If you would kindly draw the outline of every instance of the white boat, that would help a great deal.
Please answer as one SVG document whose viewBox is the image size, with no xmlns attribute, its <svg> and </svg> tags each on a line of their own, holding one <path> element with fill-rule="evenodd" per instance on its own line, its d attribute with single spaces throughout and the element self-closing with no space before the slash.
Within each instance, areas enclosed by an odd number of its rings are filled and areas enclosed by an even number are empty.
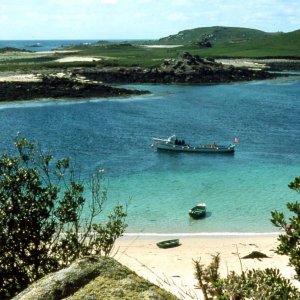
<svg viewBox="0 0 300 300">
<path fill-rule="evenodd" d="M 193 145 L 186 144 L 184 140 L 180 140 L 175 136 L 177 135 L 173 135 L 165 139 L 157 138 L 153 138 L 154 142 L 152 146 L 158 150 L 183 152 L 210 153 L 234 153 L 235 148 L 235 144 L 221 145 L 215 143 L 204 145 L 193 146 Z"/>
</svg>

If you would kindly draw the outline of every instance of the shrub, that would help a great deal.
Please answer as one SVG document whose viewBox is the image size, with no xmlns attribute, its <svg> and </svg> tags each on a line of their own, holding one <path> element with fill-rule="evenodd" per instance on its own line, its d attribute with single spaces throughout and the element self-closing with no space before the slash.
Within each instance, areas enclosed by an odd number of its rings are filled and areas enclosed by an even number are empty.
<svg viewBox="0 0 300 300">
<path fill-rule="evenodd" d="M 219 274 L 219 266 L 220 260 L 219 255 L 213 255 L 211 264 L 205 267 L 198 261 L 194 261 L 195 271 L 196 269 L 195 276 L 198 282 L 198 288 L 202 289 L 205 300 L 219 299 L 220 300 L 234 300 L 249 299 L 258 300 L 262 299 L 266 300 L 281 299 L 299 299 L 300 295 L 299 291 L 293 286 L 290 281 L 282 277 L 279 270 L 275 269 L 255 270 L 244 271 L 239 275 L 232 271 L 226 278 L 222 279 Z"/>
<path fill-rule="evenodd" d="M 300 281 L 300 203 L 296 202 L 294 203 L 287 203 L 287 207 L 292 214 L 287 220 L 283 213 L 277 211 L 271 212 L 272 216 L 271 222 L 277 227 L 284 230 L 283 234 L 279 235 L 278 239 L 279 243 L 276 250 L 276 253 L 289 256 L 289 264 L 295 269 L 296 273 L 296 278 Z M 296 177 L 293 182 L 288 185 L 290 189 L 294 190 L 300 194 L 300 177 Z"/>
<path fill-rule="evenodd" d="M 123 234 L 127 225 L 125 224 L 126 210 L 120 205 L 115 207 L 106 225 L 94 224 L 95 218 L 99 216 L 103 209 L 103 204 L 107 198 L 107 191 L 104 185 L 103 171 L 99 171 L 90 178 L 90 186 L 91 199 L 87 202 L 84 196 L 85 188 L 82 182 L 76 181 L 75 174 L 69 159 L 54 160 L 53 156 L 49 153 L 44 153 L 33 144 L 22 138 L 17 137 L 15 144 L 19 154 L 13 156 L 6 154 L 0 155 L 0 275 L 0 299 L 8 299 L 26 287 L 32 282 L 40 278 L 46 274 L 57 270 L 68 265 L 80 256 L 94 254 L 100 254 L 109 255 L 116 239 Z M 89 207 L 89 213 L 83 214 L 83 209 Z"/>
</svg>

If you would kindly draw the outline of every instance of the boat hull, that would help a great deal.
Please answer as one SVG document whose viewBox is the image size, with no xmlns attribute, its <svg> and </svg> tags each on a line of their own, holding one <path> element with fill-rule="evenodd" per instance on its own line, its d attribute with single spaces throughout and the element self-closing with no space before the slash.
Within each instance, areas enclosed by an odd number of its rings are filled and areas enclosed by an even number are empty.
<svg viewBox="0 0 300 300">
<path fill-rule="evenodd" d="M 196 206 L 191 209 L 190 208 L 189 214 L 192 218 L 196 219 L 200 219 L 205 217 L 206 215 L 206 206 L 205 204 L 201 204 Z"/>
<path fill-rule="evenodd" d="M 158 244 L 156 245 L 160 248 L 164 248 L 163 249 L 176 247 L 180 245 L 179 243 L 179 239 L 175 239 L 171 240 L 167 240 L 156 243 Z"/>
<path fill-rule="evenodd" d="M 194 219 L 200 219 L 205 218 L 206 214 L 206 212 L 196 213 L 198 212 L 189 212 L 189 215 Z"/>
<path fill-rule="evenodd" d="M 224 146 L 214 147 L 216 148 L 208 147 L 196 147 L 188 146 L 170 145 L 160 144 L 156 144 L 155 146 L 157 150 L 162 151 L 184 152 L 193 153 L 219 153 L 223 154 L 225 153 L 229 153 L 233 154 L 234 152 L 234 146 L 227 146 L 229 147 Z"/>
</svg>

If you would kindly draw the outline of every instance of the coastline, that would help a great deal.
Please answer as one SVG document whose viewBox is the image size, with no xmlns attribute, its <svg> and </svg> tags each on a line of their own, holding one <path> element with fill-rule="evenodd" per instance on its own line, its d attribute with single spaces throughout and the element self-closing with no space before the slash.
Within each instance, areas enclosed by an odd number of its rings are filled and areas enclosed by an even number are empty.
<svg viewBox="0 0 300 300">
<path fill-rule="evenodd" d="M 51 75 L 36 76 L 33 74 L 13 75 L 4 77 L 0 75 L 0 102 L 28 100 L 47 98 L 57 99 L 68 98 L 86 98 L 109 97 L 113 97 L 128 96 L 148 94 L 148 91 L 133 90 L 104 84 L 101 82 L 95 82 L 83 80 L 82 78 L 73 78 L 71 74 L 57 73 L 59 74 Z"/>
<path fill-rule="evenodd" d="M 158 248 L 156 244 L 159 241 L 170 238 L 174 238 L 174 235 L 156 235 L 148 236 L 140 234 L 134 235 L 127 235 L 117 240 L 112 254 L 116 260 L 125 265 L 138 274 L 159 286 L 169 291 L 181 299 L 202 299 L 202 294 L 199 289 L 195 289 L 196 281 L 194 277 L 194 271 L 193 260 L 197 261 L 206 266 L 211 262 L 212 255 L 220 254 L 220 271 L 221 277 L 224 277 L 232 271 L 239 272 L 253 269 L 278 268 L 284 277 L 291 280 L 299 289 L 300 285 L 299 282 L 293 280 L 294 272 L 293 268 L 288 266 L 288 257 L 276 254 L 274 251 L 278 243 L 277 241 L 278 233 L 270 234 L 264 234 L 244 233 L 232 235 L 223 235 L 217 234 L 197 235 L 180 235 L 180 246 L 174 248 L 164 249 Z M 250 254 L 253 251 L 258 251 L 267 255 L 269 258 L 257 259 L 241 259 L 246 255 Z"/>
<path fill-rule="evenodd" d="M 299 60 L 275 60 L 231 59 L 207 59 L 185 52 L 172 59 L 164 59 L 159 67 L 121 66 L 99 66 L 95 63 L 103 58 L 96 56 L 75 56 L 73 51 L 69 54 L 62 57 L 55 57 L 56 68 L 33 68 L 24 72 L 20 69 L 0 71 L 0 101 L 10 101 L 29 100 L 43 98 L 61 99 L 66 97 L 72 98 L 114 97 L 145 94 L 149 92 L 114 87 L 118 84 L 219 84 L 248 81 L 272 79 L 288 75 L 275 72 L 281 69 L 280 65 L 287 66 L 289 70 L 299 70 Z M 95 65 L 81 67 L 75 64 L 81 62 L 91 62 Z M 74 63 L 69 67 L 59 65 L 60 63 Z"/>
<path fill-rule="evenodd" d="M 142 232 L 144 233 L 125 233 L 122 239 L 130 239 L 134 237 L 134 238 L 145 239 L 157 239 L 164 238 L 168 239 L 177 238 L 188 238 L 207 237 L 205 238 L 214 237 L 220 237 L 218 238 L 227 237 L 240 237 L 271 236 L 276 236 L 276 237 L 281 233 L 279 232 L 198 232 L 192 233 L 194 232 L 182 233 L 146 233 Z"/>
</svg>

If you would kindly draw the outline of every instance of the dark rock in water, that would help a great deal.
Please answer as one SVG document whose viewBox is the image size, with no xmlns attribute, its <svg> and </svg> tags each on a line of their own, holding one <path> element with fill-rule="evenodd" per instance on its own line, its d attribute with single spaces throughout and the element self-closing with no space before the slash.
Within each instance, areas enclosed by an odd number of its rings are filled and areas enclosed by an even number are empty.
<svg viewBox="0 0 300 300">
<path fill-rule="evenodd" d="M 262 253 L 258 251 L 252 251 L 251 253 L 241 258 L 246 259 L 253 259 L 257 258 L 258 259 L 265 258 L 269 258 L 268 256 L 263 253 Z"/>
<path fill-rule="evenodd" d="M 280 76 L 262 70 L 251 70 L 247 68 L 239 68 L 231 66 L 226 66 L 220 63 L 215 62 L 213 59 L 202 58 L 197 55 L 192 55 L 187 52 L 185 52 L 175 59 L 165 59 L 160 66 L 155 68 L 127 67 L 109 67 L 98 69 L 97 68 L 91 69 L 86 68 L 80 71 L 81 74 L 90 79 L 96 80 L 100 80 L 107 83 L 186 83 L 190 84 L 201 83 L 224 83 L 240 81 L 244 81 L 273 78 Z"/>
<path fill-rule="evenodd" d="M 50 76 L 44 76 L 41 81 L 23 82 L 14 82 L 10 81 L 4 82 L 0 82 L 0 101 L 27 100 L 39 98 L 79 98 L 102 97 L 111 97 L 131 95 L 137 95 L 150 93 L 146 91 L 131 90 L 123 88 L 118 88 L 94 82 L 86 82 L 68 78 L 61 78 Z"/>
<path fill-rule="evenodd" d="M 112 258 L 106 257 L 89 256 L 78 260 L 69 267 L 61 270 L 55 273 L 50 274 L 34 283 L 21 293 L 12 299 L 17 300 L 31 300 L 35 299 L 44 300 L 58 300 L 67 298 L 68 300 L 91 299 L 107 299 L 111 300 L 128 299 L 137 299 L 178 300 L 178 298 L 146 280 L 140 277 L 135 273 Z"/>
</svg>

